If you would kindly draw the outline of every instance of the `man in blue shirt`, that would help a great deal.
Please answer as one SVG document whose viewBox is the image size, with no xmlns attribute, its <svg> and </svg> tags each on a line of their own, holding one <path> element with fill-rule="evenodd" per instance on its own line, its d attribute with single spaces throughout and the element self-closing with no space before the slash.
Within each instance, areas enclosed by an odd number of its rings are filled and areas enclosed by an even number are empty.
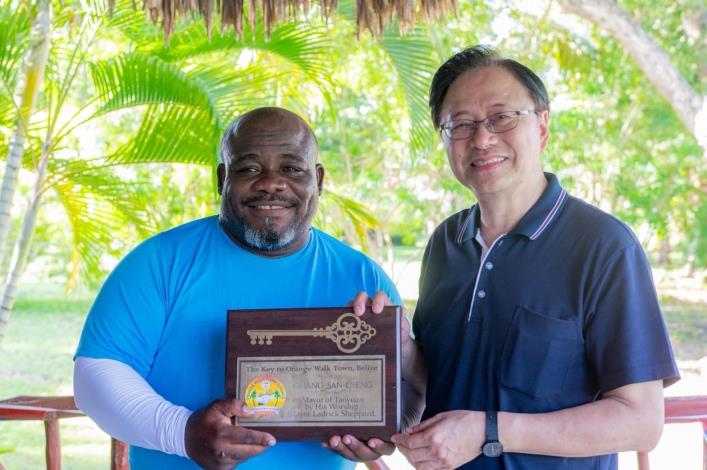
<svg viewBox="0 0 707 470">
<path fill-rule="evenodd" d="M 553 174 L 543 173 L 540 156 L 549 139 L 549 100 L 543 83 L 532 71 L 515 61 L 499 57 L 492 49 L 479 46 L 455 54 L 437 71 L 431 86 L 430 103 L 434 125 L 439 129 L 454 176 L 476 196 L 477 203 L 445 220 L 432 235 L 424 256 L 420 282 L 420 297 L 413 321 L 415 338 L 426 365 L 426 409 L 421 423 L 393 440 L 416 468 L 515 469 L 616 469 L 618 451 L 652 449 L 660 438 L 663 422 L 663 387 L 679 378 L 647 260 L 635 235 L 621 222 L 567 193 Z"/>
<path fill-rule="evenodd" d="M 131 468 L 138 469 L 250 468 L 267 469 L 353 469 L 355 463 L 340 456 L 367 461 L 392 450 L 390 445 L 375 438 L 365 444 L 354 440 L 352 436 L 333 436 L 324 446 L 318 442 L 276 442 L 271 434 L 232 425 L 231 418 L 253 413 L 238 400 L 224 400 L 226 344 L 226 310 L 233 309 L 342 306 L 364 292 L 384 291 L 398 304 L 403 304 L 393 284 L 380 267 L 369 258 L 311 226 L 323 184 L 324 169 L 317 161 L 317 143 L 310 127 L 298 116 L 280 108 L 261 108 L 242 115 L 225 133 L 221 146 L 222 162 L 218 167 L 218 190 L 221 197 L 220 215 L 191 222 L 150 238 L 128 254 L 108 277 L 88 315 L 76 355 L 74 382 L 76 403 L 108 433 L 131 444 Z"/>
</svg>

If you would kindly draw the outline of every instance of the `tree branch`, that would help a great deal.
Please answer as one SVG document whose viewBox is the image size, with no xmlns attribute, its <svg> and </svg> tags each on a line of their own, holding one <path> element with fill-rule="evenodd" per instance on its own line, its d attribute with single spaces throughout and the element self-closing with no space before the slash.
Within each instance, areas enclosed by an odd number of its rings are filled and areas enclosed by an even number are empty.
<svg viewBox="0 0 707 470">
<path fill-rule="evenodd" d="M 667 100 L 686 127 L 701 143 L 706 129 L 700 129 L 696 119 L 698 114 L 704 105 L 704 101 L 680 73 L 660 46 L 627 11 L 622 8 L 613 0 L 557 0 L 566 12 L 588 19 L 610 34 L 621 43 L 663 97 Z"/>
</svg>

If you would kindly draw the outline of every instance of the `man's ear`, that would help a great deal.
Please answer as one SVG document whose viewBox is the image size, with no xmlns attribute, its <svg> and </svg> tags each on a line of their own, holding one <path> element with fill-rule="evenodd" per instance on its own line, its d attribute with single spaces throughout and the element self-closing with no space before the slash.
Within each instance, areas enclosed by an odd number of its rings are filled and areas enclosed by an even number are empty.
<svg viewBox="0 0 707 470">
<path fill-rule="evenodd" d="M 545 110 L 538 114 L 539 119 L 540 139 L 540 149 L 543 150 L 546 148 L 548 142 L 549 136 L 549 111 Z"/>
<path fill-rule="evenodd" d="M 217 190 L 219 195 L 222 195 L 223 187 L 225 179 L 225 175 L 226 171 L 225 166 L 223 163 L 219 163 L 218 167 L 217 168 Z"/>
<path fill-rule="evenodd" d="M 323 190 L 323 183 L 325 172 L 324 168 L 322 164 L 317 163 L 315 167 L 316 169 L 317 183 L 319 195 L 321 195 Z"/>
</svg>

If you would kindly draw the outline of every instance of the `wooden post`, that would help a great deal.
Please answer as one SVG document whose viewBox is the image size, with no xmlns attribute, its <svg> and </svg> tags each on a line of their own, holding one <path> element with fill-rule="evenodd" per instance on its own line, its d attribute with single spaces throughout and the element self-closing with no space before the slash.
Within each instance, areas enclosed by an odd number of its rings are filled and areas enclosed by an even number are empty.
<svg viewBox="0 0 707 470">
<path fill-rule="evenodd" d="M 129 450 L 127 444 L 114 438 L 111 438 L 111 470 L 130 470 L 129 455 Z"/>
<path fill-rule="evenodd" d="M 45 421 L 44 420 L 45 430 L 45 446 L 46 466 L 47 470 L 61 470 L 61 452 L 59 426 L 59 422 L 58 419 L 50 419 Z"/>
</svg>

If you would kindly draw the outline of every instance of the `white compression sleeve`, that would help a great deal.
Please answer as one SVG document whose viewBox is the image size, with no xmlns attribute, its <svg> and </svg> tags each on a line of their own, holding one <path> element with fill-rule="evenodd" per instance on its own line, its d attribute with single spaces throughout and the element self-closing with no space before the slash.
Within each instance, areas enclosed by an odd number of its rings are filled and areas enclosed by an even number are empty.
<svg viewBox="0 0 707 470">
<path fill-rule="evenodd" d="M 185 407 L 174 405 L 155 392 L 152 388 L 134 369 L 119 361 L 84 357 L 77 357 L 74 366 L 74 395 L 77 406 L 103 430 L 110 435 L 132 445 L 187 457 L 185 446 L 185 430 L 187 421 L 192 412 Z"/>
</svg>

